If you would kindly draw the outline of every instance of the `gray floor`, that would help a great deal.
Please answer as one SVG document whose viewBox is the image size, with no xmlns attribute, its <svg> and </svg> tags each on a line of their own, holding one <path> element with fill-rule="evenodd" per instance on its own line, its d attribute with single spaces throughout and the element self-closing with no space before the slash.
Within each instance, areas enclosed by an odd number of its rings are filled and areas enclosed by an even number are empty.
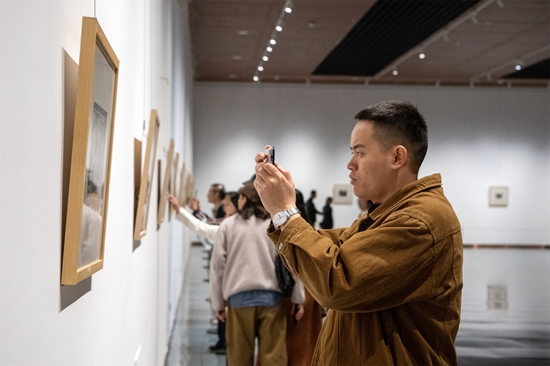
<svg viewBox="0 0 550 366">
<path fill-rule="evenodd" d="M 464 283 L 461 324 L 456 343 L 460 366 L 479 365 L 487 366 L 498 365 L 512 366 L 535 365 L 550 365 L 550 250 L 524 249 L 464 249 Z M 225 356 L 212 354 L 207 348 L 216 342 L 218 336 L 206 333 L 208 329 L 214 327 L 209 323 L 212 316 L 209 304 L 206 300 L 208 296 L 208 284 L 204 280 L 206 276 L 204 254 L 200 246 L 191 246 L 189 265 L 166 361 L 166 366 L 185 365 L 225 365 Z"/>
</svg>

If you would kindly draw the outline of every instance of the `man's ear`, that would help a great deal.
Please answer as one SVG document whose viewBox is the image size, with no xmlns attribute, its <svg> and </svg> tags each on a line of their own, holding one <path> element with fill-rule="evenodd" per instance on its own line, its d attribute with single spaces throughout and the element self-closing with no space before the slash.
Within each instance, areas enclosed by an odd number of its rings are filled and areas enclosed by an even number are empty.
<svg viewBox="0 0 550 366">
<path fill-rule="evenodd" d="M 397 169 L 403 167 L 408 161 L 408 153 L 407 149 L 403 146 L 399 145 L 394 148 L 394 152 L 392 164 L 392 168 Z"/>
</svg>

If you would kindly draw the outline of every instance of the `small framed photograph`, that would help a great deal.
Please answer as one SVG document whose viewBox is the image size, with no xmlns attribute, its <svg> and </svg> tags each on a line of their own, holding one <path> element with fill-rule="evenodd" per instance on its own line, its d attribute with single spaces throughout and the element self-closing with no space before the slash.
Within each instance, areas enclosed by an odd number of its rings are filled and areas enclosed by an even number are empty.
<svg viewBox="0 0 550 366">
<path fill-rule="evenodd" d="M 353 198 L 353 189 L 352 185 L 348 184 L 335 184 L 333 187 L 333 199 L 332 204 L 352 204 Z"/>
<path fill-rule="evenodd" d="M 494 207 L 508 207 L 508 202 L 509 190 L 507 186 L 493 186 L 489 188 L 489 206 Z"/>
<path fill-rule="evenodd" d="M 138 196 L 138 202 L 135 210 L 134 231 L 134 240 L 139 240 L 146 235 L 149 208 L 151 200 L 151 195 L 154 177 L 157 146 L 159 134 L 160 124 L 159 116 L 157 110 L 151 110 L 144 163 L 142 168 Z"/>
<path fill-rule="evenodd" d="M 157 220 L 157 225 L 159 225 L 164 221 L 167 202 L 166 196 L 170 191 L 171 176 L 173 155 L 174 149 L 174 139 L 171 139 L 167 155 L 167 159 L 162 186 L 160 193 Z"/>
<path fill-rule="evenodd" d="M 101 28 L 96 18 L 83 17 L 76 96 L 76 103 L 70 174 L 68 192 L 66 224 L 63 251 L 61 283 L 65 285 L 75 285 L 103 268 L 104 251 L 108 211 L 109 189 L 119 66 L 119 61 Z"/>
</svg>

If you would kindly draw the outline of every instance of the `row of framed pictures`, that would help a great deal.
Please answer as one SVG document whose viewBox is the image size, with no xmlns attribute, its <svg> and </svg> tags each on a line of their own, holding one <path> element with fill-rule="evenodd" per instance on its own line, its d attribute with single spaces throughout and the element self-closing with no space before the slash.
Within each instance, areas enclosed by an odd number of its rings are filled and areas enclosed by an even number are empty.
<svg viewBox="0 0 550 366">
<path fill-rule="evenodd" d="M 134 240 L 139 240 L 146 235 L 147 228 L 149 207 L 151 204 L 151 194 L 155 169 L 156 154 L 160 124 L 158 112 L 152 109 L 150 117 L 149 130 L 148 131 L 144 165 L 141 174 L 140 183 L 137 189 L 134 226 Z M 157 225 L 161 224 L 165 218 L 167 202 L 166 195 L 171 194 L 177 198 L 179 202 L 184 203 L 192 196 L 194 189 L 194 179 L 192 175 L 185 170 L 185 164 L 179 169 L 179 153 L 174 154 L 174 140 L 171 139 L 166 159 L 166 167 L 162 181 L 162 186 L 159 179 L 159 194 L 157 218 Z M 169 215 L 172 215 L 172 207 L 169 205 Z"/>
<path fill-rule="evenodd" d="M 108 213 L 109 189 L 119 65 L 119 61 L 100 26 L 96 18 L 83 17 L 81 43 L 76 92 L 75 113 L 64 236 L 61 281 L 61 285 L 75 285 L 103 268 L 106 228 Z M 138 194 L 135 199 L 133 239 L 139 240 L 146 235 L 149 209 L 156 162 L 155 158 L 160 128 L 160 120 L 156 110 L 151 110 L 144 165 L 136 165 L 137 190 Z M 195 189 L 193 175 L 178 167 L 179 154 L 174 154 L 174 140 L 171 139 L 162 184 L 159 175 L 159 194 L 157 218 L 157 224 L 164 222 L 167 203 L 166 197 L 167 193 L 175 194 L 180 202 L 186 202 Z M 141 148 L 139 158 L 141 161 Z"/>
</svg>

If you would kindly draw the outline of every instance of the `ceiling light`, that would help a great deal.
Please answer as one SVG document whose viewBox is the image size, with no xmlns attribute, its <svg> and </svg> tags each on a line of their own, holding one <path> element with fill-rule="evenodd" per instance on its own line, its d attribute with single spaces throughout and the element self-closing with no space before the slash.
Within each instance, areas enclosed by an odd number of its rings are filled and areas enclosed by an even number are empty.
<svg viewBox="0 0 550 366">
<path fill-rule="evenodd" d="M 398 71 L 397 70 L 393 70 L 392 74 L 395 76 L 397 76 L 398 75 Z"/>
<path fill-rule="evenodd" d="M 275 45 L 276 44 L 276 40 L 274 39 L 272 39 L 269 41 L 271 45 Z"/>
<path fill-rule="evenodd" d="M 234 79 L 238 76 L 235 74 L 230 74 L 229 73 L 228 78 L 233 79 Z"/>
<path fill-rule="evenodd" d="M 266 62 L 270 59 L 266 56 L 264 56 L 262 57 L 263 61 L 267 61 Z"/>
<path fill-rule="evenodd" d="M 253 81 L 257 82 L 258 80 L 259 82 L 259 77 L 258 76 L 254 76 L 253 79 Z"/>
<path fill-rule="evenodd" d="M 521 64 L 517 64 L 515 67 L 515 70 L 520 71 L 522 68 Z"/>
<path fill-rule="evenodd" d="M 260 72 L 264 70 L 263 66 L 258 66 L 258 69 Z"/>
<path fill-rule="evenodd" d="M 232 56 L 232 59 L 235 60 L 241 60 L 242 58 L 243 57 L 239 55 L 236 55 Z"/>
<path fill-rule="evenodd" d="M 249 33 L 249 31 L 245 30 L 239 30 L 237 33 L 240 35 L 248 35 Z"/>
<path fill-rule="evenodd" d="M 420 59 L 424 59 L 426 56 L 424 53 L 420 53 L 419 56 Z"/>
<path fill-rule="evenodd" d="M 276 29 L 279 33 L 280 32 L 284 29 L 282 27 L 278 25 L 277 27 L 276 25 Z"/>
<path fill-rule="evenodd" d="M 267 52 L 272 52 L 273 51 L 272 47 L 267 46 L 269 47 L 266 48 Z"/>
<path fill-rule="evenodd" d="M 285 12 L 289 14 L 292 13 L 292 8 L 288 6 L 285 8 Z"/>
</svg>

